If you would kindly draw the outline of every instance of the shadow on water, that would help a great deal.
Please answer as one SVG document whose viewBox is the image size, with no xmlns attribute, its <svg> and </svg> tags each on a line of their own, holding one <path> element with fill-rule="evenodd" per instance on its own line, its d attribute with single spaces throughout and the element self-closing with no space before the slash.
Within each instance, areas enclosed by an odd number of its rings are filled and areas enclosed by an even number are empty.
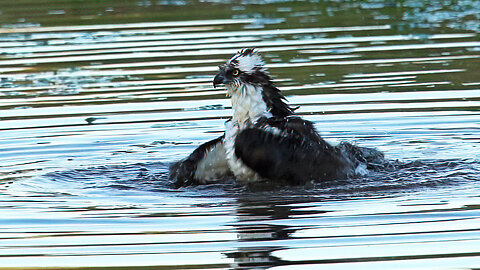
<svg viewBox="0 0 480 270">
<path fill-rule="evenodd" d="M 68 171 L 61 171 L 49 173 L 44 176 L 44 181 L 67 182 L 73 182 L 85 189 L 96 189 L 100 188 L 109 189 L 129 190 L 133 189 L 157 192 L 173 192 L 180 196 L 196 196 L 193 194 L 204 197 L 215 196 L 237 197 L 239 195 L 246 196 L 250 195 L 254 197 L 260 194 L 268 194 L 278 196 L 283 202 L 287 198 L 296 198 L 296 194 L 301 198 L 328 199 L 332 200 L 351 199 L 366 197 L 394 196 L 400 193 L 416 192 L 426 188 L 456 186 L 480 180 L 480 162 L 473 160 L 451 160 L 390 161 L 384 168 L 373 169 L 365 176 L 347 179 L 311 183 L 299 186 L 280 185 L 269 182 L 245 184 L 238 183 L 232 179 L 214 184 L 194 186 L 176 189 L 168 178 L 168 168 L 169 164 L 157 162 L 138 164 L 102 166 Z M 273 199 L 269 197 L 266 201 Z"/>
<path fill-rule="evenodd" d="M 461 220 L 469 217 L 445 217 L 444 213 L 480 209 L 477 204 L 457 209 L 447 207 L 449 202 L 417 203 L 402 199 L 400 204 L 429 207 L 422 209 L 389 211 L 375 208 L 375 201 L 392 200 L 392 204 L 397 203 L 396 199 L 423 194 L 428 190 L 433 190 L 437 194 L 457 189 L 462 190 L 477 186 L 480 179 L 480 163 L 472 160 L 418 160 L 410 162 L 393 161 L 387 168 L 375 171 L 364 177 L 310 184 L 303 186 L 273 186 L 269 184 L 261 184 L 246 186 L 227 181 L 219 184 L 194 186 L 177 189 L 172 188 L 168 180 L 168 164 L 160 163 L 150 163 L 115 166 L 105 166 L 49 173 L 42 180 L 47 187 L 50 181 L 55 182 L 54 187 L 58 187 L 60 182 L 74 183 L 71 195 L 91 196 L 90 191 L 102 190 L 103 195 L 114 194 L 127 191 L 153 194 L 160 197 L 170 197 L 174 202 L 181 198 L 191 199 L 200 198 L 209 202 L 198 204 L 194 207 L 218 208 L 225 204 L 233 207 L 234 219 L 226 224 L 236 235 L 236 248 L 221 253 L 227 258 L 233 260 L 228 264 L 230 269 L 267 269 L 273 267 L 303 265 L 332 265 L 346 263 L 360 263 L 419 260 L 449 257 L 458 258 L 479 257 L 480 253 L 459 252 L 450 254 L 400 254 L 393 256 L 365 256 L 357 255 L 319 259 L 309 258 L 302 260 L 295 257 L 287 259 L 278 254 L 309 246 L 312 241 L 325 247 L 341 245 L 362 245 L 355 240 L 348 240 L 357 237 L 374 239 L 372 243 L 385 241 L 380 239 L 410 238 L 417 235 L 438 233 L 434 228 L 432 232 L 400 231 L 396 232 L 372 231 L 364 232 L 355 228 L 363 225 L 378 226 L 446 221 Z M 349 209 L 349 204 L 355 201 L 371 201 L 365 212 Z M 445 234 L 448 230 L 453 233 L 457 231 L 477 233 L 478 228 L 450 228 L 439 230 Z M 307 231 L 335 229 L 335 234 L 302 235 Z M 347 210 L 340 208 L 329 209 L 329 205 L 342 204 L 346 205 Z M 426 220 L 417 221 L 412 217 L 423 213 Z M 201 215 L 201 213 L 189 212 L 185 215 Z M 158 217 L 166 215 L 149 215 L 143 217 Z M 349 244 L 343 242 L 354 241 Z"/>
</svg>

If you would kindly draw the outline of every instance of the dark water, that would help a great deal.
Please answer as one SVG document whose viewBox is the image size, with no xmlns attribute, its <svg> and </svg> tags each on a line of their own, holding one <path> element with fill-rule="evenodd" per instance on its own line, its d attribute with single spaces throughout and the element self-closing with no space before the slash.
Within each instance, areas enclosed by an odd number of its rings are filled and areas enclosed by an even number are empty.
<svg viewBox="0 0 480 270">
<path fill-rule="evenodd" d="M 1 1 L 0 9 L 0 268 L 34 268 L 129 269 L 142 266 L 148 269 L 467 269 L 480 268 L 480 4 L 476 1 L 76 1 Z M 212 78 L 218 66 L 242 47 L 258 47 L 277 83 L 292 104 L 301 106 L 298 112 L 313 122 L 324 137 L 332 143 L 347 141 L 383 150 L 393 166 L 361 178 L 295 187 L 238 186 L 233 183 L 174 189 L 166 182 L 168 164 L 185 156 L 199 144 L 220 134 L 231 108 L 223 90 L 212 89 Z"/>
</svg>

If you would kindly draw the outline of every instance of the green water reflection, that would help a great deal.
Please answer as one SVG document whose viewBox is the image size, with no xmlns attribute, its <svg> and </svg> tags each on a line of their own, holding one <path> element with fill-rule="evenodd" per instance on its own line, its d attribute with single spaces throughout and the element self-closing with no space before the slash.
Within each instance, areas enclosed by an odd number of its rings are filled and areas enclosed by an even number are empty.
<svg viewBox="0 0 480 270">
<path fill-rule="evenodd" d="M 478 1 L 149 1 L 45 1 L 2 0 L 0 8 L 0 268 L 7 269 L 221 269 L 330 269 L 351 269 L 430 268 L 438 269 L 479 268 L 479 207 L 480 83 L 478 73 L 480 62 L 480 6 Z M 216 68 L 241 47 L 258 46 L 277 84 L 302 116 L 314 122 L 323 137 L 334 143 L 345 140 L 383 150 L 388 158 L 400 160 L 396 171 L 372 175 L 367 178 L 276 190 L 250 189 L 228 184 L 173 190 L 165 182 L 169 162 L 183 158 L 199 144 L 221 134 L 231 108 L 223 90 L 211 87 Z"/>
</svg>

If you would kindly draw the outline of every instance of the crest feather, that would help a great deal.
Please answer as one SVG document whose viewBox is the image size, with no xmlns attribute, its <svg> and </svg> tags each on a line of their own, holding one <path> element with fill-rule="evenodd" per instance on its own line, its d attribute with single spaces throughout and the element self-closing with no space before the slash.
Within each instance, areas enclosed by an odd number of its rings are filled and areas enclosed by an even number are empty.
<svg viewBox="0 0 480 270">
<path fill-rule="evenodd" d="M 265 72 L 264 64 L 265 64 L 261 57 L 255 49 L 251 48 L 246 48 L 236 53 L 226 64 L 231 65 L 237 68 L 243 72 L 250 74 L 254 73 L 256 71 L 261 71 Z"/>
</svg>

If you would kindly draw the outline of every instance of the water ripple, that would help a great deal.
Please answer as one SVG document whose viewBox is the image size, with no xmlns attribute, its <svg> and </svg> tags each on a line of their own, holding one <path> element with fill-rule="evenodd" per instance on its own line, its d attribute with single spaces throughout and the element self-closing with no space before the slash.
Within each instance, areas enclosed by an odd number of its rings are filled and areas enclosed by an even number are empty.
<svg viewBox="0 0 480 270">
<path fill-rule="evenodd" d="M 24 4 L 6 0 L 0 4 L 0 211 L 0 268 L 58 268 L 95 269 L 172 268 L 193 269 L 352 269 L 435 269 L 480 268 L 479 240 L 480 208 L 479 192 L 480 96 L 478 73 L 479 56 L 478 5 L 473 1 L 453 3 L 406 1 L 395 4 L 361 1 L 315 3 L 283 1 L 242 1 L 242 5 L 229 1 L 159 1 L 82 3 L 69 1 L 48 4 L 34 0 Z M 213 89 L 212 79 L 219 66 L 241 47 L 258 47 L 276 83 L 301 116 L 313 122 L 323 137 L 334 144 L 344 140 L 363 146 L 378 147 L 391 162 L 364 177 L 289 187 L 264 184 L 241 186 L 230 180 L 217 184 L 173 189 L 167 179 L 169 163 L 186 156 L 198 145 L 223 133 L 225 120 L 231 115 L 231 105 L 223 89 Z"/>
</svg>

